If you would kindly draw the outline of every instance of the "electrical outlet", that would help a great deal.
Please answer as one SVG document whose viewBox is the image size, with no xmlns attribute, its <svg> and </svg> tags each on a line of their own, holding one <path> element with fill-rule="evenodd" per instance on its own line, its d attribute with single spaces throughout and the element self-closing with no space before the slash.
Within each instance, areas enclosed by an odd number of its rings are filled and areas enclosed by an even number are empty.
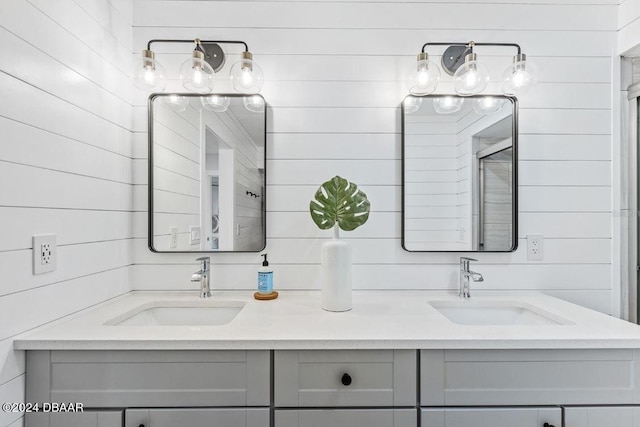
<svg viewBox="0 0 640 427">
<path fill-rule="evenodd" d="M 189 230 L 190 232 L 190 244 L 192 245 L 199 244 L 200 242 L 200 227 L 198 226 L 190 226 Z"/>
<path fill-rule="evenodd" d="M 176 227 L 170 227 L 170 248 L 174 249 L 177 248 L 178 242 L 178 228 Z"/>
<path fill-rule="evenodd" d="M 527 260 L 535 261 L 539 261 L 544 259 L 544 239 L 543 235 L 527 235 Z"/>
<path fill-rule="evenodd" d="M 57 250 L 56 235 L 38 235 L 32 237 L 33 247 L 33 274 L 40 274 L 57 270 Z"/>
</svg>

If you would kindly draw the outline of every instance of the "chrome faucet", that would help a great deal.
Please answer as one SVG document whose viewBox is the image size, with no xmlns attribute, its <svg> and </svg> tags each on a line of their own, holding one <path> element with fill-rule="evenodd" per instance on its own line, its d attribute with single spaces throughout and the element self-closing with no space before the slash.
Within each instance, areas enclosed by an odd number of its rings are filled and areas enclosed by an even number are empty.
<svg viewBox="0 0 640 427">
<path fill-rule="evenodd" d="M 191 278 L 191 282 L 200 282 L 201 287 L 200 298 L 207 298 L 211 296 L 210 287 L 210 257 L 201 257 L 196 260 L 202 262 L 202 266 L 201 270 L 193 274 Z"/>
<path fill-rule="evenodd" d="M 459 289 L 459 297 L 464 298 L 470 298 L 470 283 L 469 278 L 475 282 L 481 282 L 484 280 L 483 276 L 479 273 L 469 270 L 469 265 L 470 261 L 478 261 L 475 259 L 464 257 L 460 257 L 460 266 Z"/>
</svg>

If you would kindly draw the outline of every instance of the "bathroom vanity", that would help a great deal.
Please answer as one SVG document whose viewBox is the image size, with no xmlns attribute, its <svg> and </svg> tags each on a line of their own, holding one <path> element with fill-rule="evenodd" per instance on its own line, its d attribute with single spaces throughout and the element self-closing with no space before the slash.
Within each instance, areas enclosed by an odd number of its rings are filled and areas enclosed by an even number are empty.
<svg viewBox="0 0 640 427">
<path fill-rule="evenodd" d="M 449 293 L 409 291 L 393 292 L 354 292 L 354 311 L 332 314 L 319 309 L 317 292 L 284 292 L 278 300 L 267 302 L 252 301 L 248 292 L 218 292 L 204 303 L 193 293 L 133 293 L 16 340 L 15 347 L 27 351 L 27 402 L 82 402 L 86 411 L 81 414 L 27 413 L 26 426 L 167 427 L 171 426 L 286 427 L 349 426 L 385 427 L 590 426 L 637 427 L 640 423 L 640 327 L 542 294 L 483 294 L 464 301 Z M 220 310 L 226 314 L 211 315 L 213 326 L 197 313 L 185 321 L 183 316 L 171 316 L 182 311 L 213 313 Z"/>
</svg>

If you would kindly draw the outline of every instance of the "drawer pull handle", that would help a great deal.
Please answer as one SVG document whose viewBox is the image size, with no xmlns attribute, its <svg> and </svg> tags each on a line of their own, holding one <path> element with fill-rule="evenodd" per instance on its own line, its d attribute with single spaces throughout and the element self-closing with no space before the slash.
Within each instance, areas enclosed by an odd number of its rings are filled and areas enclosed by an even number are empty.
<svg viewBox="0 0 640 427">
<path fill-rule="evenodd" d="M 544 423 L 543 427 L 556 427 L 553 425 L 548 423 Z"/>
<path fill-rule="evenodd" d="M 352 379 L 350 375 L 348 373 L 344 373 L 341 379 L 341 381 L 344 386 L 348 386 L 352 383 Z"/>
</svg>

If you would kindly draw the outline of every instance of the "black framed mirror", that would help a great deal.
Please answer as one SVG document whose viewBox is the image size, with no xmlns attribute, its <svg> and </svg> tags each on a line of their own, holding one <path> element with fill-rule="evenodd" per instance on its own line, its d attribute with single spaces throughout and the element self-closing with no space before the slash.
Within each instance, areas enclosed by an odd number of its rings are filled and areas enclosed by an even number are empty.
<svg viewBox="0 0 640 427">
<path fill-rule="evenodd" d="M 405 97 L 402 106 L 402 179 L 403 183 L 402 206 L 402 246 L 406 251 L 425 252 L 511 252 L 517 248 L 517 129 L 518 107 L 516 98 L 499 95 L 462 97 L 455 95 L 410 96 Z"/>
<path fill-rule="evenodd" d="M 148 245 L 152 252 L 260 252 L 266 247 L 266 101 L 259 95 L 215 94 L 152 94 L 149 98 L 149 214 Z"/>
</svg>

